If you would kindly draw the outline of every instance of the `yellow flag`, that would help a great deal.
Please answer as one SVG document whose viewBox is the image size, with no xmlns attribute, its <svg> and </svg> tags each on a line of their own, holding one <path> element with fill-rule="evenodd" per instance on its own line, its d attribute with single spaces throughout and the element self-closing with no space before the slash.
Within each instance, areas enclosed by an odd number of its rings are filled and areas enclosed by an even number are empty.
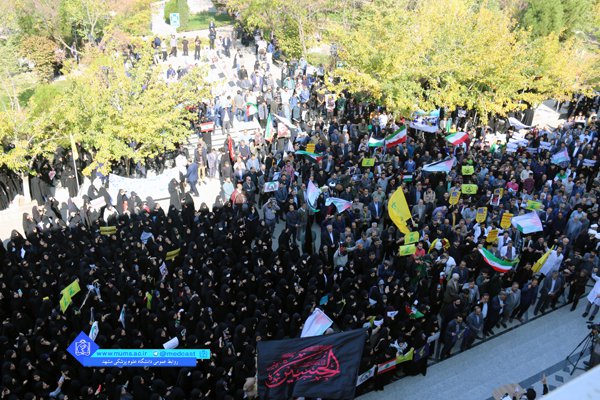
<svg viewBox="0 0 600 400">
<path fill-rule="evenodd" d="M 543 204 L 541 202 L 530 200 L 528 200 L 525 208 L 528 210 L 538 210 L 543 208 Z"/>
<path fill-rule="evenodd" d="M 364 167 L 371 167 L 375 165 L 375 158 L 364 158 L 361 165 Z"/>
<path fill-rule="evenodd" d="M 62 290 L 61 292 L 64 296 L 69 298 L 70 299 L 80 291 L 80 288 L 78 280 L 74 280 L 74 281 Z"/>
<path fill-rule="evenodd" d="M 461 188 L 462 192 L 462 193 L 472 195 L 472 194 L 476 194 L 478 189 L 477 185 L 473 184 L 462 184 Z"/>
<path fill-rule="evenodd" d="M 402 233 L 406 234 L 411 233 L 407 226 L 406 222 L 411 219 L 411 214 L 405 197 L 402 189 L 400 186 L 393 194 L 390 198 L 388 204 L 388 212 L 391 219 L 394 223 L 400 230 Z"/>
<path fill-rule="evenodd" d="M 399 249 L 399 255 L 402 256 L 413 255 L 416 251 L 416 246 L 413 244 L 409 244 L 411 245 L 400 246 Z"/>
<path fill-rule="evenodd" d="M 74 160 L 78 160 L 79 157 L 76 145 L 74 138 L 72 134 L 70 134 L 70 140 L 71 148 Z"/>
<path fill-rule="evenodd" d="M 407 361 L 411 361 L 413 359 L 414 353 L 414 348 L 411 348 L 409 352 L 396 358 L 396 364 L 399 364 Z"/>
<path fill-rule="evenodd" d="M 547 260 L 550 254 L 553 250 L 554 249 L 549 249 L 546 253 L 541 256 L 532 267 L 532 271 L 535 273 L 538 273 Z"/>
<path fill-rule="evenodd" d="M 405 235 L 405 240 L 404 242 L 406 245 L 414 243 L 419 241 L 419 236 L 420 238 L 419 232 L 410 232 Z"/>
<path fill-rule="evenodd" d="M 60 308 L 62 313 L 64 313 L 67 309 L 71 303 L 71 301 L 72 301 L 70 297 L 62 295 L 60 302 Z"/>
<path fill-rule="evenodd" d="M 101 228 L 100 226 L 100 234 L 106 235 L 110 235 L 115 234 L 117 230 L 116 226 L 105 226 L 107 227 L 102 226 Z"/>
<path fill-rule="evenodd" d="M 461 173 L 462 171 L 462 175 L 473 175 L 474 173 L 474 167 L 469 165 L 464 165 L 466 166 L 462 166 Z"/>
<path fill-rule="evenodd" d="M 165 259 L 167 261 L 175 259 L 179 254 L 181 249 L 179 248 L 168 252 L 167 253 Z"/>
</svg>

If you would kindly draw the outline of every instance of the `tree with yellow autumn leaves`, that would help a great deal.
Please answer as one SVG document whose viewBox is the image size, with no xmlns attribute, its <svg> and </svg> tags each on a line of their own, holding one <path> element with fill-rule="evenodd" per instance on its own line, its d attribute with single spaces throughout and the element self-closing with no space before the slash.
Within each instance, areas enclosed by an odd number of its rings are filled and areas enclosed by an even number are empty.
<svg viewBox="0 0 600 400">
<path fill-rule="evenodd" d="M 363 94 L 380 102 L 392 110 L 405 114 L 418 109 L 426 110 L 444 107 L 450 110 L 460 107 L 476 110 L 484 120 L 490 114 L 505 115 L 509 112 L 542 102 L 547 99 L 568 100 L 575 93 L 590 93 L 593 87 L 594 71 L 598 65 L 598 49 L 586 45 L 576 36 L 565 37 L 559 33 L 551 32 L 547 35 L 534 34 L 532 30 L 521 26 L 508 10 L 491 1 L 461 0 L 375 0 L 364 4 L 359 15 L 350 27 L 330 26 L 331 39 L 337 43 L 342 66 L 333 71 L 340 79 L 335 88 Z"/>
</svg>

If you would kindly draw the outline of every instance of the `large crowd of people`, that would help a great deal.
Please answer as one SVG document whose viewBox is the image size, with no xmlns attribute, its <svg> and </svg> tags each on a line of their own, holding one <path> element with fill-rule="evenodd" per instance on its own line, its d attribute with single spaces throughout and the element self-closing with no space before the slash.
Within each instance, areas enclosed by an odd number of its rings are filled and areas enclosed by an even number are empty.
<svg viewBox="0 0 600 400">
<path fill-rule="evenodd" d="M 593 117 L 570 121 L 555 130 L 528 129 L 517 148 L 505 144 L 516 133 L 510 129 L 500 134 L 460 112 L 439 116 L 439 131 L 431 134 L 409 128 L 407 141 L 395 146 L 369 147 L 369 138 L 382 139 L 411 121 L 397 119 L 377 104 L 360 101 L 350 93 L 328 93 L 318 70 L 302 59 L 281 66 L 282 77 L 270 75 L 274 45 L 257 36 L 255 72 L 239 72 L 235 96 L 202 102 L 195 111 L 229 136 L 222 150 L 202 141 L 192 153 L 183 147 L 132 168 L 116 165 L 116 170 L 144 171 L 178 164 L 177 157 L 188 166 L 169 186 L 170 204 L 166 211 L 158 203 L 122 189 L 111 199 L 101 175 L 84 195 L 84 206 L 57 203 L 49 189 L 60 178 L 72 197 L 78 195 L 68 150 L 58 155 L 54 163 L 39 160 L 41 181 L 32 183 L 32 194 L 38 205 L 23 217 L 23 235 L 16 230 L 0 251 L 0 351 L 3 355 L 0 399 L 239 399 L 256 397 L 256 342 L 299 337 L 304 321 L 317 306 L 334 321 L 333 331 L 368 328 L 360 372 L 430 343 L 429 358 L 445 358 L 468 348 L 515 320 L 521 321 L 569 302 L 573 311 L 598 269 L 599 180 L 597 161 L 599 152 L 597 122 Z M 180 348 L 211 349 L 212 359 L 198 362 L 197 368 L 82 368 L 65 350 L 81 330 L 88 332 L 95 321 L 100 329 L 95 342 L 102 348 L 158 348 L 177 336 Z M 395 190 L 403 190 L 412 214 L 409 229 L 420 234 L 414 255 L 397 254 L 406 237 L 388 217 L 387 202 Z M 500 228 L 503 213 L 523 214 L 528 199 L 539 202 L 543 232 L 524 234 L 514 227 Z M 363 383 L 358 390 L 381 390 L 397 373 L 426 375 L 428 356 L 402 364 Z M 193 206 L 198 186 L 208 179 L 221 179 L 222 191 L 212 205 Z M 479 251 L 483 246 L 502 260 L 520 260 L 511 270 L 498 272 L 485 263 Z M 77 279 L 82 290 L 63 313 L 59 307 L 60 291 Z M 237 133 L 230 130 L 232 119 L 258 119 L 264 129 Z M 423 165 L 453 156 L 457 159 L 450 172 L 423 172 Z M 477 184 L 477 191 L 451 204 L 450 193 L 465 183 Z M 594 320 L 600 303 L 600 287 L 586 301 L 585 317 Z M 574 109 L 572 114 L 590 116 L 599 103 L 596 97 Z M 264 136 L 269 114 L 276 114 L 277 134 L 269 142 Z M 468 141 L 453 147 L 444 137 L 459 130 L 468 133 Z M 351 208 L 339 213 L 334 205 L 325 206 L 329 196 L 353 202 Z M 307 204 L 309 181 L 321 190 L 316 204 Z M 550 156 L 566 148 L 571 161 L 554 165 Z M 532 266 L 547 252 L 551 252 L 540 271 L 534 272 Z M 484 221 L 476 222 L 476 216 L 478 207 L 488 208 Z M 248 113 L 247 100 L 256 99 L 257 113 Z M 495 229 L 498 240 L 489 244 L 486 238 Z M 365 167 L 362 160 L 375 158 L 374 166 Z M 463 174 L 462 166 L 473 166 L 473 174 Z M 295 154 L 306 149 L 320 157 Z M 216 57 L 236 57 L 227 50 Z M 84 151 L 79 164 L 91 158 Z M 166 254 L 180 249 L 174 260 Z M 285 117 L 299 128 L 287 127 Z"/>
</svg>

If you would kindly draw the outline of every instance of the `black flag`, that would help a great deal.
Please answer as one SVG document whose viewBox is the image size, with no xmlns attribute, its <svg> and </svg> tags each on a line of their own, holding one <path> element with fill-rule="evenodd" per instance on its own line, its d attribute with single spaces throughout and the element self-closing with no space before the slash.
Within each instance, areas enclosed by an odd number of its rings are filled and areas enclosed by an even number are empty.
<svg viewBox="0 0 600 400">
<path fill-rule="evenodd" d="M 294 397 L 316 397 L 332 399 L 350 399 L 354 398 L 357 376 L 366 336 L 364 328 L 342 333 L 320 336 L 273 341 L 258 342 L 258 388 L 260 400 L 269 400 L 288 399 Z"/>
</svg>

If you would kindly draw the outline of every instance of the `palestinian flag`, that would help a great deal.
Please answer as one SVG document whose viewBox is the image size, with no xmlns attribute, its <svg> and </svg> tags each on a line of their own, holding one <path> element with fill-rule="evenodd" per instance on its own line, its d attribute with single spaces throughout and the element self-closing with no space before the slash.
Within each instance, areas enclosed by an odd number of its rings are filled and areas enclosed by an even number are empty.
<svg viewBox="0 0 600 400">
<path fill-rule="evenodd" d="M 385 139 L 376 139 L 372 137 L 371 137 L 368 142 L 368 146 L 371 147 L 383 147 L 385 144 Z"/>
<path fill-rule="evenodd" d="M 313 153 L 306 151 L 300 150 L 295 152 L 296 155 L 302 155 L 306 156 L 311 160 L 316 163 L 322 160 L 325 157 L 321 154 Z"/>
<path fill-rule="evenodd" d="M 320 191 L 312 181 L 309 181 L 307 187 L 307 195 L 306 199 L 308 207 L 314 212 L 318 212 L 319 211 L 316 207 L 316 203 L 318 198 L 320 194 Z"/>
<path fill-rule="evenodd" d="M 352 207 L 352 201 L 348 201 L 340 198 L 332 197 L 330 197 L 326 199 L 325 205 L 328 207 L 332 204 L 336 207 L 338 213 L 341 213 L 346 210 Z"/>
<path fill-rule="evenodd" d="M 424 316 L 424 314 L 419 311 L 418 310 L 414 305 L 412 306 L 406 305 L 405 308 L 406 313 L 410 316 L 408 317 L 412 319 L 416 319 L 423 318 Z"/>
<path fill-rule="evenodd" d="M 559 165 L 563 163 L 567 163 L 571 160 L 566 149 L 564 149 L 560 151 L 551 156 L 551 162 L 554 164 Z"/>
<path fill-rule="evenodd" d="M 452 168 L 456 160 L 454 157 L 452 157 L 447 159 L 440 161 L 424 165 L 423 167 L 423 171 L 428 172 L 444 172 L 448 173 Z"/>
<path fill-rule="evenodd" d="M 247 101 L 246 108 L 246 115 L 247 117 L 251 117 L 252 116 L 258 112 L 257 105 L 256 103 L 248 102 Z"/>
<path fill-rule="evenodd" d="M 515 227 L 524 234 L 528 234 L 543 231 L 543 226 L 541 221 L 538 215 L 534 210 L 532 212 L 514 217 L 512 218 L 511 223 Z"/>
<path fill-rule="evenodd" d="M 393 133 L 389 135 L 385 138 L 385 144 L 386 148 L 390 148 L 402 143 L 406 142 L 407 138 L 407 126 L 403 126 L 397 130 Z"/>
<path fill-rule="evenodd" d="M 485 262 L 493 268 L 496 272 L 504 273 L 510 271 L 520 260 L 511 261 L 503 260 L 497 257 L 486 249 L 483 248 L 479 250 Z"/>
<path fill-rule="evenodd" d="M 445 137 L 445 139 L 453 145 L 456 146 L 465 142 L 468 140 L 468 134 L 464 132 L 456 132 Z"/>
<path fill-rule="evenodd" d="M 265 134 L 265 141 L 270 142 L 272 141 L 274 136 L 274 132 L 273 119 L 271 114 L 269 113 L 266 123 Z"/>
<path fill-rule="evenodd" d="M 413 180 L 413 176 L 412 174 L 410 175 L 403 175 L 403 182 L 412 182 Z"/>
</svg>

